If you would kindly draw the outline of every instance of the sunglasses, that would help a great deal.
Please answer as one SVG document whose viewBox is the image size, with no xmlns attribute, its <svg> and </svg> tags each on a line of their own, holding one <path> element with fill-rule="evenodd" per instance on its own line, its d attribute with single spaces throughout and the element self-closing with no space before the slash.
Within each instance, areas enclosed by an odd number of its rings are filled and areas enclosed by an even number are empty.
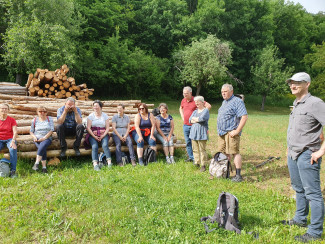
<svg viewBox="0 0 325 244">
<path fill-rule="evenodd" d="M 47 113 L 47 111 L 39 111 L 39 113 Z"/>
<path fill-rule="evenodd" d="M 146 108 L 140 108 L 137 110 L 144 110 Z"/>
</svg>

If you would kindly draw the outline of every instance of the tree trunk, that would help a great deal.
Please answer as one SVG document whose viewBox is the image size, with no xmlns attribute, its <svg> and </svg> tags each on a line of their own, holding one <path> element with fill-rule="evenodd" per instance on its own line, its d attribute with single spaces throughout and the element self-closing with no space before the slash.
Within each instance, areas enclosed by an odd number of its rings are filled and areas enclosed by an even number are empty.
<svg viewBox="0 0 325 244">
<path fill-rule="evenodd" d="M 196 96 L 197 96 L 201 93 L 200 92 L 202 85 L 200 82 L 197 86 Z"/>
<path fill-rule="evenodd" d="M 17 73 L 16 76 L 16 83 L 20 85 L 22 84 L 22 77 L 23 75 L 19 73 Z"/>
<path fill-rule="evenodd" d="M 264 111 L 264 107 L 266 99 L 266 95 L 263 95 L 262 98 L 261 111 Z"/>
</svg>

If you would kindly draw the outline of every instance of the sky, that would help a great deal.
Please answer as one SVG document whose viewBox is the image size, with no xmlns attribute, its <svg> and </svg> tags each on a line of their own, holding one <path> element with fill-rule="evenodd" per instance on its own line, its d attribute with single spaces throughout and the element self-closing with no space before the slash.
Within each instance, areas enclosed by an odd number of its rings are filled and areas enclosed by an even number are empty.
<svg viewBox="0 0 325 244">
<path fill-rule="evenodd" d="M 307 10 L 305 11 L 316 14 L 317 13 L 320 11 L 321 11 L 325 12 L 325 0 L 289 0 L 295 3 L 299 3 L 298 2 Z"/>
</svg>

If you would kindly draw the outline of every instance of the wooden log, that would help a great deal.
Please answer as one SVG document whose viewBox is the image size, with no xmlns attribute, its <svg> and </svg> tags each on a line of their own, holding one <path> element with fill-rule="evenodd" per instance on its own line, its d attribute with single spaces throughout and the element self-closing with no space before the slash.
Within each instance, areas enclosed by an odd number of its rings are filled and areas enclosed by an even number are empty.
<svg viewBox="0 0 325 244">
<path fill-rule="evenodd" d="M 39 89 L 38 93 L 37 91 L 38 96 L 42 96 L 43 92 L 43 89 Z"/>
<path fill-rule="evenodd" d="M 37 68 L 36 72 L 34 74 L 34 78 L 36 78 L 37 79 L 41 70 L 40 68 Z"/>
<path fill-rule="evenodd" d="M 46 72 L 44 77 L 44 81 L 48 83 L 53 79 L 53 75 L 52 71 L 47 71 L 49 72 Z"/>
<path fill-rule="evenodd" d="M 63 82 L 66 82 L 67 80 L 67 76 L 63 76 L 62 79 Z"/>
<path fill-rule="evenodd" d="M 45 77 L 45 71 L 43 70 L 41 71 L 40 72 L 38 78 L 38 80 L 41 82 L 39 83 L 43 82 L 43 81 Z"/>
<path fill-rule="evenodd" d="M 27 90 L 30 86 L 32 81 L 32 80 L 34 77 L 34 76 L 31 72 L 28 77 L 28 79 L 26 85 Z"/>
<path fill-rule="evenodd" d="M 57 83 L 53 83 L 52 85 L 54 88 L 58 87 L 58 84 Z"/>
<path fill-rule="evenodd" d="M 50 86 L 49 89 L 50 92 L 53 92 L 55 90 L 54 86 Z"/>
<path fill-rule="evenodd" d="M 67 98 L 70 97 L 71 97 L 71 92 L 66 92 L 66 94 L 65 94 Z"/>
<path fill-rule="evenodd" d="M 0 82 L 0 86 L 9 86 L 18 87 L 16 86 L 21 87 L 19 84 L 11 82 Z"/>
<path fill-rule="evenodd" d="M 88 88 L 87 87 L 86 83 L 84 83 L 78 86 L 82 89 Z"/>
<path fill-rule="evenodd" d="M 32 84 L 35 88 L 35 86 L 39 86 L 40 82 L 38 79 L 39 78 L 33 78 L 32 80 Z"/>
<path fill-rule="evenodd" d="M 54 74 L 52 81 L 53 83 L 57 83 L 59 80 L 59 78 L 55 75 Z"/>
<path fill-rule="evenodd" d="M 29 96 L 35 96 L 35 89 L 36 88 L 33 87 L 29 88 L 29 89 L 28 93 L 29 91 Z"/>
<path fill-rule="evenodd" d="M 70 83 L 68 81 L 64 81 L 66 82 L 63 82 L 63 85 L 64 89 L 68 89 L 70 87 Z"/>
<path fill-rule="evenodd" d="M 44 87 L 45 89 L 49 89 L 50 88 L 50 84 L 45 84 Z"/>
<path fill-rule="evenodd" d="M 63 83 L 61 79 L 57 82 L 58 86 L 62 86 Z"/>
<path fill-rule="evenodd" d="M 35 92 L 37 92 L 41 89 L 40 88 L 39 86 L 34 86 Z"/>
</svg>

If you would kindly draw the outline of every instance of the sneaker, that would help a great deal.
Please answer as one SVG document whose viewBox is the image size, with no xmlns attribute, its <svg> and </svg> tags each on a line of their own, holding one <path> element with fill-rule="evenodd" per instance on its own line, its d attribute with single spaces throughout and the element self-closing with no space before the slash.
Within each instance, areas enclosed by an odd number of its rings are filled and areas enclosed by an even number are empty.
<svg viewBox="0 0 325 244">
<path fill-rule="evenodd" d="M 171 156 L 170 159 L 171 163 L 174 164 L 175 164 L 175 160 L 173 156 Z"/>
<path fill-rule="evenodd" d="M 135 160 L 131 160 L 131 163 L 134 168 L 136 165 L 136 161 Z"/>
<path fill-rule="evenodd" d="M 167 164 L 171 164 L 171 159 L 168 157 L 166 157 L 166 162 Z"/>
<path fill-rule="evenodd" d="M 187 162 L 194 162 L 194 160 L 189 158 L 188 158 L 184 161 Z"/>
<path fill-rule="evenodd" d="M 48 173 L 47 168 L 42 168 L 42 173 Z"/>
<path fill-rule="evenodd" d="M 103 162 L 100 161 L 98 164 L 100 169 L 104 166 Z"/>
<path fill-rule="evenodd" d="M 36 164 L 36 162 L 32 168 L 34 171 L 37 171 L 39 167 L 39 164 Z"/>
<path fill-rule="evenodd" d="M 297 236 L 296 235 L 294 239 L 297 241 L 306 243 L 307 242 L 319 240 L 321 240 L 321 237 L 319 237 L 313 236 L 307 233 L 303 234 L 305 235 Z"/>
<path fill-rule="evenodd" d="M 74 148 L 75 154 L 76 156 L 80 156 L 81 154 L 79 148 L 75 147 Z"/>
<path fill-rule="evenodd" d="M 98 164 L 97 163 L 94 167 L 95 172 L 96 171 L 100 171 L 100 168 Z"/>
<path fill-rule="evenodd" d="M 18 176 L 16 173 L 16 171 L 11 171 L 10 174 L 10 178 L 17 178 Z"/>
<path fill-rule="evenodd" d="M 127 162 L 126 159 L 126 157 L 122 157 L 122 161 L 119 165 L 121 166 L 125 166 Z M 121 164 L 123 165 L 120 165 Z"/>
<path fill-rule="evenodd" d="M 233 177 L 231 181 L 234 182 L 242 182 L 243 180 L 242 176 L 240 175 L 235 175 L 237 176 Z"/>
<path fill-rule="evenodd" d="M 60 157 L 65 157 L 66 156 L 66 152 L 67 148 L 61 148 Z"/>
<path fill-rule="evenodd" d="M 124 165 L 122 162 L 118 164 L 120 167 L 123 167 Z"/>
<path fill-rule="evenodd" d="M 296 221 L 292 219 L 290 220 L 283 220 L 280 222 L 284 225 L 288 225 L 290 226 L 295 225 L 301 227 L 307 227 L 307 224 L 305 223 L 296 222 Z"/>
<path fill-rule="evenodd" d="M 202 172 L 206 171 L 206 166 L 202 166 L 200 169 L 200 172 Z"/>
<path fill-rule="evenodd" d="M 108 159 L 107 162 L 107 166 L 108 168 L 112 168 L 113 164 L 111 161 L 111 159 Z"/>
</svg>

